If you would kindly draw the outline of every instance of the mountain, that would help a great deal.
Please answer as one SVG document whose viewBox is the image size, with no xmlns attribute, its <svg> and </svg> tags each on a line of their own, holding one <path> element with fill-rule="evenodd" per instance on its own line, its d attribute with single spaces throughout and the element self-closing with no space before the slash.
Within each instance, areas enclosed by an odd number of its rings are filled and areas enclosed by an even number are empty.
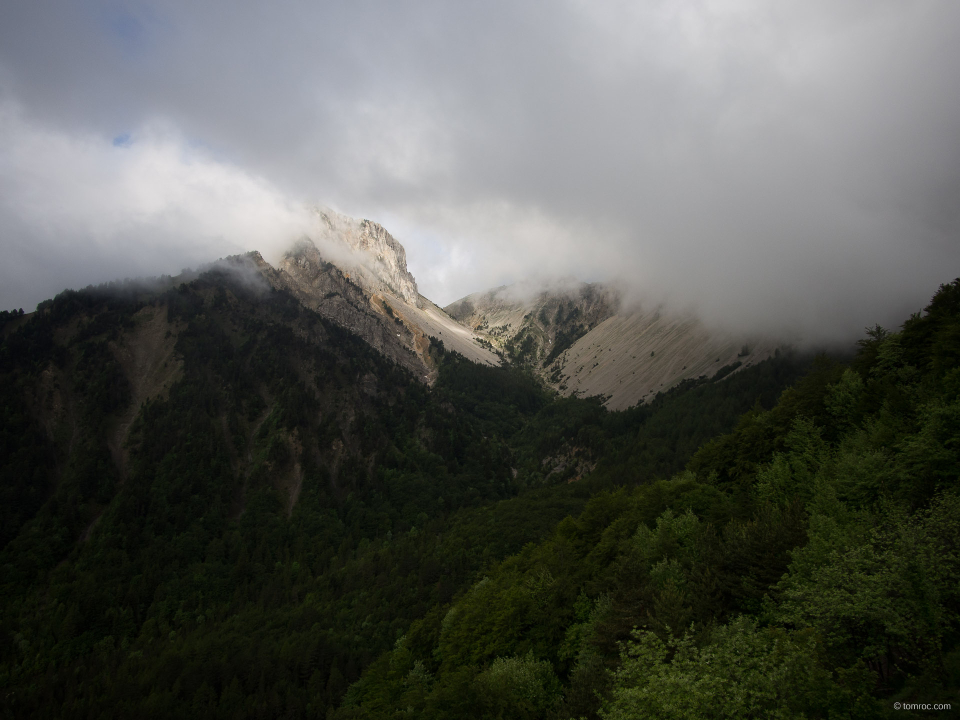
<svg viewBox="0 0 960 720">
<path fill-rule="evenodd" d="M 514 361 L 530 366 L 544 381 L 563 395 L 602 396 L 607 408 L 618 411 L 649 400 L 685 380 L 721 376 L 749 367 L 774 355 L 783 344 L 770 338 L 739 336 L 709 329 L 694 316 L 673 313 L 661 306 L 648 306 L 624 302 L 623 294 L 614 287 L 567 280 L 546 290 L 520 286 L 506 286 L 460 299 L 444 308 L 450 316 L 471 328 L 482 340 Z"/>
<path fill-rule="evenodd" d="M 347 264 L 356 272 L 361 285 L 370 292 L 389 292 L 411 305 L 419 307 L 421 300 L 415 280 L 407 269 L 405 249 L 380 224 L 364 219 L 357 220 L 328 209 L 318 209 L 314 211 L 319 229 L 318 238 L 329 243 L 338 243 L 352 251 L 355 262 Z"/>
<path fill-rule="evenodd" d="M 512 360 L 538 368 L 549 365 L 565 350 L 599 324 L 616 313 L 620 305 L 619 293 L 602 285 L 579 283 L 573 280 L 566 280 L 549 291 L 526 284 L 500 287 L 487 292 L 469 295 L 447 306 L 445 310 L 451 317 L 470 327 L 500 352 L 506 353 Z"/>
<path fill-rule="evenodd" d="M 606 492 L 594 492 L 580 514 L 563 519 L 548 537 L 487 568 L 451 603 L 421 617 L 351 688 L 336 718 L 391 718 L 401 709 L 416 717 L 624 718 L 890 717 L 917 707 L 947 710 L 960 700 L 960 554 L 960 493 L 960 279 L 941 287 L 928 306 L 893 333 L 878 326 L 868 332 L 847 364 L 822 357 L 767 410 L 758 406 L 742 416 L 733 431 L 705 443 L 669 481 L 632 483 L 623 478 Z M 702 387 L 734 386 L 779 359 L 765 361 Z M 572 413 L 576 400 L 558 400 L 556 413 Z M 606 473 L 602 462 L 586 477 L 593 479 Z M 575 433 L 579 442 L 590 441 L 586 426 Z M 609 415 L 625 418 L 647 406 Z"/>
<path fill-rule="evenodd" d="M 896 702 L 960 701 L 960 523 L 960 280 L 940 288 L 927 308 L 893 332 L 876 326 L 847 358 L 788 353 L 682 382 L 624 410 L 612 411 L 597 397 L 560 396 L 542 385 L 542 373 L 609 323 L 632 316 L 609 288 L 583 285 L 532 301 L 503 295 L 450 310 L 469 322 L 478 309 L 497 322 L 475 333 L 421 297 L 397 247 L 373 224 L 333 219 L 271 267 L 256 253 L 219 261 L 195 273 L 64 291 L 29 314 L 0 312 L 0 712 L 3 717 L 428 718 L 882 717 Z M 489 361 L 475 362 L 449 348 L 455 343 Z M 617 335 L 609 330 L 606 354 L 615 356 Z M 481 341 L 511 357 L 504 364 Z"/>
<path fill-rule="evenodd" d="M 471 361 L 495 366 L 503 359 L 531 368 L 550 387 L 563 395 L 602 396 L 606 407 L 617 411 L 646 401 L 686 380 L 726 375 L 771 357 L 781 344 L 768 338 L 749 338 L 711 330 L 693 316 L 673 313 L 662 307 L 627 303 L 617 287 L 566 280 L 546 288 L 520 284 L 467 296 L 442 309 L 420 294 L 415 279 L 407 269 L 405 248 L 379 224 L 317 208 L 311 237 L 300 238 L 273 269 L 256 252 L 244 260 L 274 288 L 287 290 L 315 312 L 363 338 L 370 346 L 430 384 L 436 380 L 437 367 L 429 352 L 431 336 Z"/>
<path fill-rule="evenodd" d="M 0 323 L 0 633 L 0 707 L 5 717 L 116 713 L 121 716 L 273 717 L 292 707 L 302 716 L 323 717 L 339 705 L 348 687 L 411 623 L 471 585 L 479 569 L 536 541 L 608 481 L 595 471 L 640 482 L 677 471 L 703 440 L 727 428 L 759 398 L 768 406 L 804 366 L 788 361 L 759 368 L 746 384 L 701 384 L 623 417 L 611 417 L 594 401 L 570 399 L 561 407 L 521 369 L 476 363 L 431 341 L 422 354 L 435 370 L 432 382 L 419 373 L 420 356 L 400 344 L 389 346 L 404 363 L 374 348 L 388 311 L 371 309 L 378 294 L 403 313 L 439 316 L 437 332 L 454 322 L 422 300 L 420 309 L 386 289 L 368 295 L 350 270 L 329 266 L 304 242 L 274 269 L 255 254 L 220 261 L 197 273 L 62 292 L 30 314 L 2 313 Z"/>
<path fill-rule="evenodd" d="M 315 239 L 303 237 L 283 256 L 277 268 L 273 268 L 256 252 L 241 261 L 266 279 L 273 288 L 289 291 L 305 306 L 362 338 L 376 350 L 428 382 L 436 380 L 436 366 L 429 353 L 430 336 L 442 341 L 446 347 L 475 362 L 490 365 L 499 364 L 499 357 L 482 346 L 481 338 L 453 319 L 419 292 L 414 278 L 407 269 L 405 250 L 381 225 L 368 220 L 356 220 L 329 210 L 317 209 Z"/>
<path fill-rule="evenodd" d="M 623 293 L 614 286 L 582 283 L 569 279 L 545 288 L 520 284 L 467 296 L 442 309 L 420 293 L 415 279 L 407 268 L 405 248 L 378 223 L 355 219 L 325 208 L 315 208 L 312 232 L 292 245 L 274 269 L 257 251 L 228 261 L 252 275 L 260 275 L 273 289 L 288 291 L 306 307 L 365 340 L 372 348 L 431 385 L 437 379 L 437 365 L 430 351 L 431 337 L 473 362 L 495 366 L 506 360 L 532 369 L 546 385 L 563 395 L 600 396 L 607 408 L 618 411 L 647 401 L 686 380 L 720 377 L 771 357 L 781 344 L 770 339 L 740 337 L 706 328 L 697 318 L 624 301 Z"/>
</svg>

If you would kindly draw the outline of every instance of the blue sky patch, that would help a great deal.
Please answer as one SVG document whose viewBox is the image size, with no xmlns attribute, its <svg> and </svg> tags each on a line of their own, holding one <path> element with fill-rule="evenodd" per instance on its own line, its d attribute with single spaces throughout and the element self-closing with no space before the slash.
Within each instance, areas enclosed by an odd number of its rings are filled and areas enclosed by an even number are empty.
<svg viewBox="0 0 960 720">
<path fill-rule="evenodd" d="M 101 26 L 112 45 L 116 47 L 127 60 L 138 60 L 155 49 L 159 37 L 170 30 L 169 23 L 164 22 L 156 13 L 148 8 L 133 11 L 121 9 L 104 10 L 100 15 Z"/>
</svg>

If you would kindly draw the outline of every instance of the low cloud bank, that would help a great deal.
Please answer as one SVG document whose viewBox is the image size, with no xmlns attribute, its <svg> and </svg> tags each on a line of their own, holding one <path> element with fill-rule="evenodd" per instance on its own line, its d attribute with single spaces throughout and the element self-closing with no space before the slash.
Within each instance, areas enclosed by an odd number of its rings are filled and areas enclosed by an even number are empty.
<svg viewBox="0 0 960 720">
<path fill-rule="evenodd" d="M 143 0 L 135 6 L 55 0 L 0 6 L 0 236 L 5 262 L 0 272 L 0 307 L 29 305 L 64 288 L 126 275 L 162 273 L 255 247 L 272 261 L 292 239 L 312 232 L 303 202 L 328 204 L 349 215 L 380 221 L 407 249 L 408 263 L 422 293 L 439 303 L 518 280 L 563 277 L 621 282 L 638 298 L 696 312 L 713 325 L 820 341 L 849 340 L 876 322 L 894 327 L 960 271 L 960 5 L 953 0 L 907 3 L 897 0 L 767 2 L 763 0 L 557 2 L 551 5 L 497 0 L 482 4 L 422 3 L 279 4 L 265 21 L 262 4 Z"/>
<path fill-rule="evenodd" d="M 26 121 L 19 107 L 9 102 L 0 107 L 0 227 L 3 233 L 4 262 L 0 266 L 0 306 L 32 307 L 63 289 L 107 282 L 117 278 L 178 273 L 183 268 L 200 266 L 220 257 L 259 249 L 271 263 L 298 237 L 308 232 L 313 221 L 307 207 L 284 196 L 265 179 L 214 157 L 205 148 L 192 146 L 172 128 L 153 124 L 118 140 L 91 135 L 73 135 Z"/>
</svg>

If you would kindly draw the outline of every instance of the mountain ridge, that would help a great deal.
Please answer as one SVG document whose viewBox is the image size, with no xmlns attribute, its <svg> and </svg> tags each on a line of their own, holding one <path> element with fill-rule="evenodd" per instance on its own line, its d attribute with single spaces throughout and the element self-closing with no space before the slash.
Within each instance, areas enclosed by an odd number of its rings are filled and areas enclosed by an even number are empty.
<svg viewBox="0 0 960 720">
<path fill-rule="evenodd" d="M 566 281 L 553 287 L 533 288 L 522 285 L 504 286 L 463 297 L 444 308 L 451 317 L 463 323 L 511 360 L 529 366 L 547 384 L 562 395 L 601 396 L 609 409 L 619 410 L 643 403 L 686 380 L 709 378 L 747 368 L 775 354 L 784 344 L 774 339 L 713 331 L 693 315 L 673 312 L 663 306 L 628 302 L 623 291 L 611 284 Z"/>
<path fill-rule="evenodd" d="M 500 359 L 482 344 L 481 338 L 451 318 L 432 301 L 420 294 L 415 279 L 407 268 L 405 248 L 382 226 L 374 221 L 351 218 L 328 209 L 316 208 L 314 212 L 317 220 L 315 237 L 303 236 L 293 243 L 274 268 L 256 251 L 229 260 L 261 275 L 272 288 L 288 290 L 305 306 L 361 337 L 374 349 L 404 367 L 423 381 L 432 384 L 437 377 L 436 364 L 430 353 L 431 336 L 444 342 L 446 347 L 475 362 L 488 365 L 499 365 Z"/>
<path fill-rule="evenodd" d="M 621 412 L 608 412 L 601 398 L 559 397 L 527 370 L 571 364 L 580 348 L 619 374 L 636 340 L 672 373 L 667 321 L 654 305 L 635 316 L 605 300 L 598 287 L 572 297 L 509 309 L 520 332 L 495 337 L 515 357 L 498 367 L 477 363 L 435 341 L 427 322 L 469 344 L 485 339 L 432 305 L 416 306 L 326 260 L 312 241 L 296 247 L 278 269 L 254 254 L 229 258 L 182 277 L 65 291 L 29 315 L 0 315 L 0 635 L 0 711 L 5 716 L 396 718 L 399 707 L 420 718 L 505 718 L 535 695 L 530 717 L 633 717 L 631 698 L 646 692 L 655 718 L 691 700 L 688 678 L 706 678 L 703 716 L 721 716 L 737 697 L 755 698 L 764 715 L 785 708 L 798 717 L 873 717 L 894 698 L 956 697 L 957 635 L 957 488 L 960 408 L 960 279 L 895 332 L 872 329 L 848 365 L 829 357 L 781 357 L 717 370 Z M 420 341 L 438 372 L 433 380 L 413 372 L 423 360 L 406 344 Z M 373 332 L 409 362 L 405 366 L 372 345 Z M 773 667 L 776 672 L 737 676 L 745 653 L 752 667 Z M 355 321 L 367 338 L 341 324 Z"/>
<path fill-rule="evenodd" d="M 437 379 L 437 364 L 430 351 L 432 338 L 471 361 L 493 366 L 506 362 L 529 368 L 545 385 L 561 395 L 600 396 L 608 409 L 623 409 L 645 402 L 686 380 L 708 378 L 750 367 L 786 346 L 773 338 L 722 332 L 709 328 L 693 315 L 676 313 L 661 305 L 631 302 L 623 288 L 611 283 L 585 283 L 569 278 L 550 283 L 517 283 L 467 295 L 442 308 L 423 296 L 406 263 L 406 248 L 381 225 L 371 220 L 352 218 L 327 208 L 315 207 L 313 228 L 290 245 L 274 267 L 256 250 L 219 261 L 266 287 L 290 292 L 301 304 L 364 339 L 370 346 L 429 385 Z M 198 271 L 187 271 L 167 282 L 184 282 L 198 276 Z M 24 321 L 12 318 L 8 328 Z"/>
</svg>

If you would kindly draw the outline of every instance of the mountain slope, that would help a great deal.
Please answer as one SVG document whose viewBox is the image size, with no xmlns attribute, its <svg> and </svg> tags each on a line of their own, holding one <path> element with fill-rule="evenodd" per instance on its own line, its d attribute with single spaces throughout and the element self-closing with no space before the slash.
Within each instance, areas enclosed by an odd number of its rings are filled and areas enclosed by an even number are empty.
<svg viewBox="0 0 960 720">
<path fill-rule="evenodd" d="M 606 406 L 615 411 L 649 400 L 685 379 L 715 376 L 718 372 L 750 366 L 771 357 L 779 345 L 771 340 L 749 341 L 711 332 L 695 318 L 675 318 L 656 310 L 636 310 L 608 318 L 576 341 L 549 369 L 550 377 L 562 391 L 583 396 L 601 395 L 607 398 Z"/>
<path fill-rule="evenodd" d="M 688 380 L 627 411 L 611 412 L 596 399 L 552 396 L 523 368 L 474 363 L 438 341 L 459 324 L 434 306 L 400 298 L 395 279 L 366 276 L 332 250 L 305 243 L 275 269 L 252 254 L 177 278 L 67 291 L 30 314 L 0 313 L 0 714 L 6 717 L 474 717 L 661 717 L 680 707 L 683 715 L 755 717 L 874 717 L 897 701 L 957 700 L 960 651 L 957 476 L 960 465 L 960 280 L 944 288 L 896 334 L 874 329 L 849 367 L 822 356 L 812 363 L 787 354 Z M 622 374 L 638 336 L 666 377 L 691 359 L 668 350 L 712 342 L 651 313 L 624 313 L 596 288 L 502 311 L 518 333 L 484 336 L 539 357 L 542 374 L 575 351 Z M 475 334 L 463 327 L 451 342 L 475 343 Z M 718 364 L 716 344 L 702 361 Z"/>
<path fill-rule="evenodd" d="M 522 414 L 534 412 L 546 399 L 530 382 L 479 376 L 494 396 L 490 421 L 455 408 L 443 387 L 433 392 L 417 377 L 370 347 L 366 341 L 308 309 L 286 290 L 275 290 L 251 270 L 253 257 L 220 262 L 190 282 L 124 284 L 64 293 L 5 330 L 0 352 L 0 493 L 3 523 L 0 550 L 0 631 L 5 640 L 0 651 L 0 714 L 11 717 L 34 716 L 42 705 L 69 706 L 80 715 L 114 689 L 105 666 L 127 661 L 126 644 L 141 636 L 144 662 L 153 663 L 176 646 L 175 635 L 219 625 L 255 611 L 256 606 L 305 608 L 265 579 L 293 555 L 305 578 L 334 573 L 315 588 L 327 608 L 350 588 L 336 587 L 336 571 L 364 541 L 385 533 L 403 534 L 437 516 L 509 496 L 516 492 L 502 435 L 520 426 Z M 309 622 L 305 653 L 314 653 L 328 691 L 296 691 L 322 708 L 336 703 L 345 686 L 392 631 L 389 626 L 341 628 L 334 614 Z M 40 652 L 58 679 L 39 694 L 16 679 L 35 675 Z M 128 709 L 128 716 L 155 716 L 165 701 L 147 702 L 149 687 Z M 472 375 L 496 370 L 464 361 L 452 371 Z M 416 594 L 399 605 L 423 608 Z M 183 715 L 181 702 L 172 702 L 169 713 Z M 429 349 L 437 363 L 443 355 L 437 345 Z"/>
<path fill-rule="evenodd" d="M 617 293 L 599 284 L 588 284 L 569 281 L 549 292 L 522 285 L 504 286 L 485 292 L 467 296 L 447 306 L 445 310 L 450 316 L 481 334 L 490 346 L 508 354 L 514 361 L 536 367 L 548 364 L 564 350 L 602 321 L 616 313 L 621 303 Z"/>
<path fill-rule="evenodd" d="M 594 493 L 581 514 L 558 523 L 549 537 L 488 568 L 448 606 L 425 615 L 351 687 L 336 718 L 393 718 L 398 707 L 419 718 L 547 717 L 640 720 L 663 718 L 893 718 L 913 710 L 948 710 L 960 700 L 960 493 L 960 279 L 942 287 L 925 310 L 909 318 L 900 332 L 872 329 L 848 367 L 824 357 L 768 411 L 757 407 L 743 416 L 734 431 L 703 445 L 681 473 L 668 480 Z M 755 366 L 712 387 L 721 387 L 757 371 Z"/>
<path fill-rule="evenodd" d="M 499 364 L 499 357 L 481 345 L 480 337 L 455 321 L 428 299 L 420 295 L 415 280 L 407 269 L 404 248 L 379 224 L 366 220 L 355 220 L 328 210 L 316 210 L 317 224 L 314 239 L 303 237 L 285 253 L 276 269 L 255 252 L 242 261 L 265 278 L 273 288 L 288 290 L 307 307 L 364 339 L 376 350 L 409 370 L 416 376 L 429 383 L 436 379 L 436 366 L 429 353 L 431 336 L 443 341 L 446 347 L 475 362 L 490 365 Z"/>
<path fill-rule="evenodd" d="M 377 655 L 391 648 L 414 619 L 441 607 L 473 583 L 484 567 L 542 538 L 568 514 L 578 514 L 592 491 L 615 478 L 642 483 L 676 470 L 696 447 L 760 398 L 768 404 L 797 372 L 784 364 L 756 374 L 749 385 L 707 384 L 631 412 L 611 415 L 593 401 L 568 398 L 557 404 L 525 371 L 477 364 L 432 343 L 426 352 L 438 369 L 433 386 L 266 280 L 282 271 L 260 267 L 254 256 L 223 261 L 192 277 L 66 291 L 30 315 L 3 320 L 0 350 L 0 541 L 0 691 L 0 714 L 5 716 L 238 717 L 326 717 Z M 669 413 L 691 416 L 686 407 L 697 407 L 696 422 L 672 422 Z M 596 465 L 599 478 L 568 482 Z"/>
<path fill-rule="evenodd" d="M 565 395 L 602 396 L 608 408 L 618 410 L 646 401 L 686 379 L 708 378 L 755 364 L 773 355 L 781 343 L 766 338 L 748 338 L 711 330 L 694 317 L 674 314 L 661 307 L 650 308 L 626 304 L 617 289 L 599 284 L 567 282 L 545 291 L 521 286 L 507 286 L 463 298 L 444 308 L 450 316 L 472 328 L 485 341 L 517 362 L 531 366 L 549 385 Z"/>
</svg>

